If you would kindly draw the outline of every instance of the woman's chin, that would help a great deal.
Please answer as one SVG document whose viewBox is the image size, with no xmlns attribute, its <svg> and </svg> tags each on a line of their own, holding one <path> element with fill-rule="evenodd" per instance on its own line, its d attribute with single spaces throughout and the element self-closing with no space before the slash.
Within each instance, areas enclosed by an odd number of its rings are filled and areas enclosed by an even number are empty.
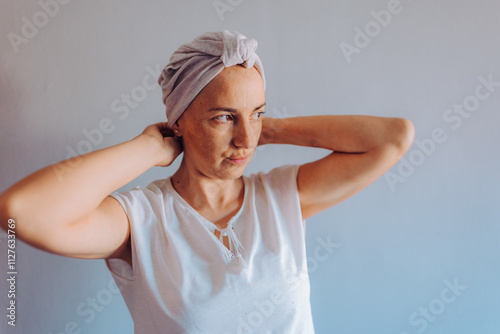
<svg viewBox="0 0 500 334">
<path fill-rule="evenodd" d="M 234 165 L 232 164 L 226 164 L 226 166 L 223 166 L 218 174 L 219 177 L 223 179 L 236 179 L 240 178 L 243 174 L 247 164 Z"/>
</svg>

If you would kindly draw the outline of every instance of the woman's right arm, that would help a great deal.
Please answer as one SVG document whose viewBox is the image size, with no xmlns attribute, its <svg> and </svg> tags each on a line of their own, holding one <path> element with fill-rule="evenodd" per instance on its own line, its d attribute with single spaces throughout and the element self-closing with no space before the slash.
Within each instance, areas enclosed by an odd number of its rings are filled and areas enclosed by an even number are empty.
<svg viewBox="0 0 500 334">
<path fill-rule="evenodd" d="M 169 166 L 181 152 L 181 147 L 165 123 L 158 123 L 149 126 L 138 136 L 129 141 L 48 166 L 24 178 L 0 194 L 0 226 L 6 231 L 9 218 L 16 221 L 15 229 L 16 237 L 35 247 L 58 255 L 81 258 L 108 258 L 118 256 L 125 246 L 130 232 L 128 218 L 118 201 L 108 195 L 136 178 L 153 166 Z"/>
</svg>

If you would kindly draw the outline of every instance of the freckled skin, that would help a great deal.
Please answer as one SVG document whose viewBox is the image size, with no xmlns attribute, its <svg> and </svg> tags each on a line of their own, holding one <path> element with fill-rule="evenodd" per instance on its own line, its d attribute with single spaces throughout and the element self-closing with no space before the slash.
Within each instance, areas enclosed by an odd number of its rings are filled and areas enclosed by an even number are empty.
<svg viewBox="0 0 500 334">
<path fill-rule="evenodd" d="M 257 111 L 253 110 L 265 102 L 265 96 L 262 78 L 256 68 L 247 68 L 237 65 L 225 69 L 204 88 L 193 101 L 173 127 L 182 136 L 184 156 L 181 166 L 176 174 L 181 177 L 187 172 L 192 176 L 198 176 L 222 180 L 234 180 L 241 177 L 245 168 L 255 152 L 262 128 L 262 123 L 257 112 L 263 112 L 263 107 Z M 247 160 L 244 164 L 238 165 L 232 164 L 228 157 L 237 158 L 247 156 Z M 213 107 L 229 108 L 237 110 L 234 114 L 225 111 L 207 111 Z"/>
</svg>

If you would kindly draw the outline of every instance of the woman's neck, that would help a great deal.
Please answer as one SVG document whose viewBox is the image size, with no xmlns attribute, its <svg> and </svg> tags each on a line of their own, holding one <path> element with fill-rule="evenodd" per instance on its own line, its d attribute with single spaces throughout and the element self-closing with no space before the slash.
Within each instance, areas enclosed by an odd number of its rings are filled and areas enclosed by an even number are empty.
<svg viewBox="0 0 500 334">
<path fill-rule="evenodd" d="M 209 177 L 196 170 L 190 170 L 183 160 L 179 168 L 171 178 L 173 186 L 177 193 L 196 210 L 200 212 L 219 212 L 232 211 L 236 206 L 238 209 L 243 200 L 244 188 L 244 184 L 242 176 L 236 179 L 218 179 Z"/>
</svg>

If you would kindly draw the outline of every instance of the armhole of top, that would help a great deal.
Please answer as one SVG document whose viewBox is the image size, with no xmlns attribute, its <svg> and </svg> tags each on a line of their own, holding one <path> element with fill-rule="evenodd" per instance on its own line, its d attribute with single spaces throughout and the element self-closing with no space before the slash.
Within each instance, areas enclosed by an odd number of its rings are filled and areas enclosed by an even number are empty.
<svg viewBox="0 0 500 334">
<path fill-rule="evenodd" d="M 121 280 L 132 281 L 133 279 L 134 248 L 135 246 L 133 232 L 133 222 L 130 215 L 124 200 L 121 194 L 115 192 L 109 195 L 118 201 L 121 205 L 127 216 L 129 224 L 130 232 L 129 236 L 130 242 L 131 258 L 132 266 L 124 260 L 117 258 L 112 258 L 104 259 L 106 265 L 108 269 L 114 277 Z"/>
<path fill-rule="evenodd" d="M 290 192 L 293 194 L 289 195 L 288 193 L 282 194 L 288 199 L 292 199 L 291 197 L 293 196 L 293 203 L 296 208 L 296 213 L 298 216 L 297 218 L 301 221 L 301 225 L 305 236 L 306 226 L 306 220 L 301 217 L 303 217 L 301 208 L 300 203 L 300 199 L 298 191 L 298 184 L 297 182 L 300 165 L 296 164 L 289 164 L 277 167 L 271 170 L 267 173 L 258 173 L 262 176 L 268 178 L 276 189 L 280 189 L 283 184 L 285 192 Z"/>
<path fill-rule="evenodd" d="M 307 220 L 303 219 L 302 209 L 300 203 L 300 198 L 298 190 L 298 175 L 301 165 L 293 165 L 293 173 L 295 181 L 295 191 L 297 199 L 298 206 L 298 210 L 300 215 L 300 218 L 302 222 L 302 226 L 304 231 L 304 236 L 306 233 L 306 221 Z"/>
</svg>

